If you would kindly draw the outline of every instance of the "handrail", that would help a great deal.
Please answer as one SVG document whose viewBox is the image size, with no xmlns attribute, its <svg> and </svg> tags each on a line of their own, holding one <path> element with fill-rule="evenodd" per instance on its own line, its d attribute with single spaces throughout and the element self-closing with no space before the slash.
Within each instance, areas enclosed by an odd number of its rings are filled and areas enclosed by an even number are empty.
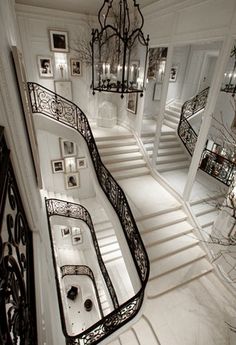
<svg viewBox="0 0 236 345">
<path fill-rule="evenodd" d="M 75 104 L 60 96 L 48 89 L 36 83 L 28 83 L 28 87 L 31 103 L 32 113 L 40 113 L 53 119 L 79 132 L 84 138 L 91 156 L 91 158 L 98 181 L 102 189 L 115 211 L 119 219 L 137 271 L 141 284 L 140 290 L 131 298 L 101 320 L 99 324 L 96 324 L 88 329 L 81 336 L 85 344 L 96 344 L 111 334 L 136 316 L 140 309 L 143 301 L 145 287 L 147 283 L 150 269 L 148 257 L 131 210 L 124 192 L 106 168 L 102 162 L 88 121 L 82 110 Z M 75 344 L 77 337 L 70 337 L 67 341 L 71 344 Z"/>
<path fill-rule="evenodd" d="M 64 265 L 60 267 L 61 273 L 61 278 L 65 277 L 67 275 L 85 275 L 89 277 L 92 281 L 94 288 L 98 305 L 99 307 L 100 314 L 102 317 L 104 316 L 102 308 L 97 286 L 95 278 L 92 270 L 86 265 Z"/>
<path fill-rule="evenodd" d="M 66 201 L 57 199 L 45 199 L 47 215 L 48 221 L 50 217 L 57 215 L 58 216 L 73 218 L 81 220 L 87 224 L 90 231 L 94 247 L 98 261 L 103 277 L 105 281 L 112 301 L 114 309 L 118 308 L 119 304 L 114 288 L 108 273 L 105 265 L 103 261 L 99 246 L 95 232 L 91 217 L 89 213 L 86 208 L 81 205 Z M 48 222 L 49 226 L 50 233 L 50 237 L 53 244 L 51 227 L 50 222 Z"/>
<path fill-rule="evenodd" d="M 191 156 L 192 156 L 195 148 L 198 137 L 197 133 L 193 129 L 188 120 L 192 116 L 201 110 L 205 108 L 209 91 L 209 87 L 202 91 L 197 95 L 183 104 L 181 111 L 180 121 L 178 127 L 178 134 L 183 143 Z M 201 160 L 199 168 L 205 172 L 223 183 L 228 186 L 232 183 L 234 175 L 236 171 L 236 165 L 235 163 L 220 155 L 215 152 L 209 150 L 205 147 L 202 153 Z"/>
</svg>

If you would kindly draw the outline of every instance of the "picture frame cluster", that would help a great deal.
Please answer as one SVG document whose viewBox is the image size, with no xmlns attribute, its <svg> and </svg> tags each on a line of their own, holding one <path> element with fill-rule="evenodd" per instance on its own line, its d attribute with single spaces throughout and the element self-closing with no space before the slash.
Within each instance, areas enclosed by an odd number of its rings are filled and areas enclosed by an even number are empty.
<svg viewBox="0 0 236 345">
<path fill-rule="evenodd" d="M 53 160 L 51 162 L 52 168 L 52 172 L 55 174 L 60 173 L 64 173 L 65 185 L 65 189 L 72 189 L 80 187 L 80 181 L 79 170 L 87 167 L 86 157 L 78 157 L 77 147 L 76 143 L 73 142 L 66 139 L 60 138 L 59 141 L 61 154 L 62 158 L 61 159 Z"/>
<path fill-rule="evenodd" d="M 50 51 L 54 53 L 69 53 L 69 34 L 67 31 L 56 29 L 48 29 L 49 39 L 49 43 Z M 37 55 L 37 62 L 39 77 L 42 78 L 54 78 L 54 70 L 56 66 L 54 66 L 54 59 L 53 55 Z M 71 57 L 69 62 L 70 70 L 70 77 L 80 77 L 82 74 L 82 64 L 80 60 L 74 57 Z"/>
</svg>

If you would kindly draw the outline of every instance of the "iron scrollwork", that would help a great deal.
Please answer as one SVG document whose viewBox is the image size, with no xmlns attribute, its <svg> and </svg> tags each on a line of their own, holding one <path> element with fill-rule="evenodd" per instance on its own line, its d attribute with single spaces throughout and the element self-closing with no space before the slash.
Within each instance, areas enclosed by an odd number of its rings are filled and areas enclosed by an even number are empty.
<svg viewBox="0 0 236 345">
<path fill-rule="evenodd" d="M 96 344 L 127 322 L 136 315 L 142 304 L 145 287 L 147 283 L 150 269 L 148 257 L 132 213 L 125 195 L 123 191 L 103 164 L 100 157 L 89 123 L 84 113 L 78 106 L 37 83 L 28 83 L 28 87 L 32 110 L 33 113 L 40 113 L 54 120 L 61 122 L 65 125 L 78 131 L 84 138 L 88 148 L 99 184 L 113 207 L 119 219 L 139 276 L 141 284 L 140 291 L 123 305 L 116 309 L 96 324 L 86 331 L 86 335 L 80 334 L 86 344 Z M 109 325 L 110 316 L 122 314 L 120 322 L 114 326 L 112 330 L 105 326 L 105 320 Z M 67 340 L 71 344 L 77 344 L 79 340 L 75 338 Z M 68 216 L 67 212 L 73 213 L 71 208 L 65 212 L 64 216 Z M 58 111 L 59 103 L 64 105 L 60 107 L 60 112 Z"/>
<path fill-rule="evenodd" d="M 1 217 L 0 222 L 1 226 L 0 241 L 0 313 L 1 317 L 0 328 L 0 343 L 4 345 L 29 344 L 37 344 L 36 329 L 35 302 L 34 297 L 33 260 L 31 256 L 32 240 L 31 233 L 28 225 L 10 161 L 6 165 L 0 164 L 1 176 L 4 176 L 4 187 L 3 194 L 4 198 L 1 203 Z M 4 140 L 1 136 L 1 147 L 5 146 Z M 4 160 L 4 154 L 2 156 L 2 163 Z M 7 153 L 5 149 L 1 153 Z"/>
<path fill-rule="evenodd" d="M 193 155 L 198 136 L 189 123 L 188 119 L 197 112 L 205 108 L 208 95 L 209 91 L 209 87 L 202 91 L 196 96 L 188 101 L 185 102 L 182 107 L 180 120 L 178 128 L 178 133 L 180 138 L 187 149 L 191 156 Z M 205 172 L 223 183 L 228 186 L 232 183 L 236 169 L 235 163 L 220 155 L 215 152 L 209 150 L 206 148 L 202 151 L 201 162 L 199 168 Z"/>
</svg>

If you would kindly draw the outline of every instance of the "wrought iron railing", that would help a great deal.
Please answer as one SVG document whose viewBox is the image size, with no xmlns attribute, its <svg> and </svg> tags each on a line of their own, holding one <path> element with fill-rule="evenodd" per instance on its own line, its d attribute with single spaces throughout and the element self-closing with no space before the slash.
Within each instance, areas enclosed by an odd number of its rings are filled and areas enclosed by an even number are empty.
<svg viewBox="0 0 236 345">
<path fill-rule="evenodd" d="M 188 120 L 191 116 L 195 114 L 201 110 L 205 108 L 209 91 L 209 87 L 202 91 L 195 97 L 185 102 L 182 107 L 180 120 L 178 128 L 178 134 L 183 143 L 190 154 L 193 155 L 196 143 L 198 138 L 198 134 L 194 130 L 190 124 Z M 228 186 L 232 183 L 234 175 L 236 171 L 236 166 L 234 162 L 206 148 L 205 145 L 201 158 L 201 162 L 199 168 L 208 174 L 212 176 L 223 183 Z"/>
<path fill-rule="evenodd" d="M 0 344 L 5 345 L 27 344 L 32 345 L 37 344 L 35 298 L 33 259 L 32 234 L 29 228 L 21 199 L 12 167 L 9 156 L 10 152 L 7 147 L 3 132 L 3 128 L 0 126 L 0 230 Z"/>
<path fill-rule="evenodd" d="M 94 288 L 96 296 L 96 298 L 99 308 L 100 314 L 103 318 L 103 312 L 100 299 L 96 282 L 93 272 L 88 266 L 84 265 L 64 265 L 60 267 L 61 273 L 61 278 L 62 278 L 68 275 L 85 275 L 89 277 L 92 281 Z"/>
<path fill-rule="evenodd" d="M 112 283 L 104 263 L 102 257 L 99 246 L 96 236 L 92 220 L 89 213 L 86 208 L 81 205 L 61 200 L 55 199 L 46 199 L 46 208 L 48 220 L 53 216 L 60 216 L 65 217 L 82 220 L 84 222 L 88 225 L 96 254 L 99 266 L 105 282 L 111 298 L 113 305 L 114 309 L 118 308 L 119 306 L 118 300 Z M 51 240 L 53 244 L 51 225 L 49 221 L 49 227 Z M 57 266 L 55 259 L 55 270 Z M 60 294 L 60 289 L 58 291 Z"/>
<path fill-rule="evenodd" d="M 84 344 L 96 344 L 108 336 L 135 317 L 140 310 L 143 300 L 145 287 L 147 283 L 149 274 L 149 260 L 135 221 L 126 197 L 123 191 L 103 164 L 100 157 L 89 123 L 85 115 L 78 106 L 37 83 L 28 83 L 28 87 L 30 96 L 32 109 L 33 113 L 40 113 L 46 116 L 78 131 L 84 138 L 88 148 L 98 181 L 102 189 L 115 211 L 119 219 L 128 245 L 141 283 L 141 288 L 134 296 L 124 303 L 111 313 L 105 317 L 98 323 L 86 330 L 85 333 L 73 338 L 67 339 L 68 343 L 73 344 L 77 344 L 79 339 L 83 339 Z"/>
</svg>

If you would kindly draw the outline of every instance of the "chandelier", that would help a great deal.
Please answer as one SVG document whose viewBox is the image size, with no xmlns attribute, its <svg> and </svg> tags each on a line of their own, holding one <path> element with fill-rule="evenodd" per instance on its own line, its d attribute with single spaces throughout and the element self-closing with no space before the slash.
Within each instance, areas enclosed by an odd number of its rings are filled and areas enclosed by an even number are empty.
<svg viewBox="0 0 236 345">
<path fill-rule="evenodd" d="M 230 56 L 230 60 L 228 66 L 228 68 L 224 75 L 224 78 L 223 83 L 221 89 L 221 91 L 225 92 L 230 93 L 234 96 L 236 92 L 236 47 L 235 45 L 231 52 Z"/>
<path fill-rule="evenodd" d="M 101 91 L 117 93 L 121 94 L 122 99 L 126 93 L 140 93 L 142 97 L 145 86 L 145 80 L 147 60 L 149 36 L 146 39 L 142 31 L 144 20 L 139 7 L 135 0 L 105 0 L 98 14 L 98 18 L 100 25 L 100 29 L 93 29 L 91 45 L 92 51 L 92 84 L 93 94 L 97 91 Z M 131 11 L 129 3 L 133 1 L 133 7 Z"/>
</svg>

